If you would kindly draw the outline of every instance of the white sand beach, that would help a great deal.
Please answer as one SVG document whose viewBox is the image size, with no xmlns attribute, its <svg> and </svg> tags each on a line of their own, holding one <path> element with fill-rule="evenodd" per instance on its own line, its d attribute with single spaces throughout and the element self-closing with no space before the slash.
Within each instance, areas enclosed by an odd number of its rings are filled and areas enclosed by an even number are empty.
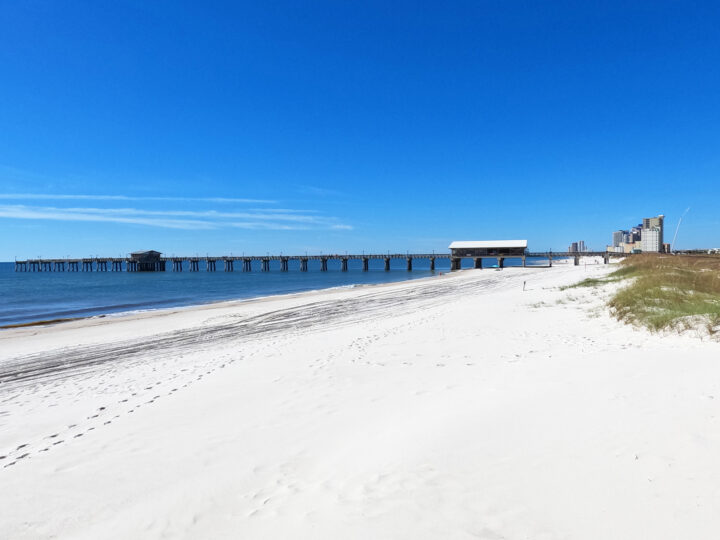
<svg viewBox="0 0 720 540">
<path fill-rule="evenodd" d="M 0 538 L 147 539 L 161 538 L 444 539 L 715 539 L 720 527 L 720 344 L 691 335 L 662 336 L 616 322 L 604 306 L 608 291 L 557 288 L 613 270 L 610 264 L 557 265 L 553 268 L 470 270 L 421 280 L 69 322 L 54 326 L 11 329 L 0 335 Z"/>
</svg>

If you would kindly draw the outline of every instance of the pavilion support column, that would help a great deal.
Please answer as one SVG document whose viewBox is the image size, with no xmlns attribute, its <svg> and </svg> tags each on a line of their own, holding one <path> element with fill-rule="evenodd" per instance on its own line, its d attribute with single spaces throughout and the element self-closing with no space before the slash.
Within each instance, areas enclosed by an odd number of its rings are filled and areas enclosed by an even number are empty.
<svg viewBox="0 0 720 540">
<path fill-rule="evenodd" d="M 502 257 L 498 257 L 498 268 L 504 268 L 504 258 Z"/>
<path fill-rule="evenodd" d="M 579 266 L 579 256 L 575 255 L 577 256 L 574 256 L 574 266 Z"/>
<path fill-rule="evenodd" d="M 549 267 L 552 267 L 552 256 L 550 256 L 548 257 L 549 261 Z"/>
<path fill-rule="evenodd" d="M 609 262 L 609 256 L 610 255 L 606 254 L 604 256 L 604 264 L 608 264 Z"/>
<path fill-rule="evenodd" d="M 524 255 L 522 258 L 522 265 L 524 269 L 526 266 L 526 258 Z"/>
<path fill-rule="evenodd" d="M 477 269 L 482 269 L 483 267 L 483 262 L 482 257 L 476 257 L 474 260 L 474 268 Z"/>
<path fill-rule="evenodd" d="M 461 259 L 457 257 L 452 257 L 451 260 L 451 271 L 456 271 L 460 269 L 461 265 Z"/>
</svg>

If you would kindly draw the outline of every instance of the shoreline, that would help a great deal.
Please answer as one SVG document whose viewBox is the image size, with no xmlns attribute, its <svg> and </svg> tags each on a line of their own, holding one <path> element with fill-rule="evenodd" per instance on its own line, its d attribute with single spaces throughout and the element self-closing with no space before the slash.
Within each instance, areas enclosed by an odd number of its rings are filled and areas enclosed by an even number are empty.
<svg viewBox="0 0 720 540">
<path fill-rule="evenodd" d="M 103 338 L 100 330 L 108 325 L 137 325 L 143 322 L 151 323 L 173 317 L 180 318 L 206 315 L 212 315 L 214 311 L 223 312 L 240 308 L 260 309 L 268 303 L 289 301 L 298 302 L 320 296 L 332 297 L 353 291 L 380 290 L 396 286 L 405 286 L 412 283 L 425 283 L 431 280 L 448 279 L 477 270 L 471 269 L 465 269 L 455 272 L 439 272 L 433 275 L 411 279 L 377 283 L 367 283 L 308 290 L 299 292 L 285 293 L 237 299 L 220 300 L 203 303 L 143 310 L 136 310 L 74 318 L 48 324 L 41 323 L 14 326 L 0 330 L 0 359 L 16 354 L 18 349 L 37 350 L 32 344 L 25 344 L 20 348 L 10 348 L 7 343 L 26 337 L 37 336 L 38 332 L 51 334 L 58 331 L 67 330 L 77 334 L 84 334 L 83 330 L 92 329 L 99 334 L 92 342 L 101 342 Z M 142 334 L 151 332 L 146 327 L 137 329 Z"/>
<path fill-rule="evenodd" d="M 195 299 L 189 303 L 181 302 L 169 305 L 162 305 L 166 302 L 170 304 L 174 300 L 162 300 L 156 308 L 150 304 L 146 307 L 141 307 L 137 309 L 122 309 L 126 306 L 120 305 L 120 310 L 114 311 L 114 306 L 98 307 L 89 307 L 77 310 L 77 316 L 70 313 L 65 315 L 61 312 L 39 314 L 38 318 L 0 324 L 0 335 L 4 330 L 26 327 L 55 325 L 80 320 L 131 315 L 135 313 L 154 312 L 215 304 L 226 302 L 237 302 L 270 297 L 307 293 L 337 289 L 381 285 L 426 279 L 440 275 L 453 273 L 449 268 L 436 271 L 430 275 L 419 277 L 407 277 L 374 283 L 353 282 L 341 285 L 331 285 L 327 287 L 311 288 L 294 292 L 281 292 L 240 297 L 231 297 L 203 301 Z M 543 268 L 545 265 L 534 265 L 530 262 L 526 268 Z M 496 266 L 487 266 L 484 270 L 497 270 Z M 508 266 L 504 270 L 510 270 L 522 267 Z M 556 259 L 556 262 L 563 261 L 563 265 L 568 259 Z M 464 268 L 459 271 L 474 270 L 471 268 Z M 0 264 L 13 264 L 11 261 Z M 90 312 L 86 315 L 81 315 L 82 312 Z"/>
<path fill-rule="evenodd" d="M 293 292 L 261 293 L 257 295 L 212 299 L 205 301 L 193 301 L 189 303 L 180 303 L 169 305 L 161 305 L 173 300 L 162 301 L 156 308 L 150 305 L 136 309 L 121 309 L 113 312 L 112 306 L 108 306 L 109 311 L 98 308 L 89 307 L 80 311 L 91 311 L 89 315 L 60 317 L 39 315 L 40 318 L 25 321 L 8 323 L 0 325 L 0 331 L 8 329 L 35 326 L 43 326 L 68 322 L 106 317 L 118 317 L 141 313 L 198 307 L 229 302 L 240 302 L 280 296 L 309 293 L 329 290 L 399 283 L 425 279 L 448 273 L 450 271 L 435 271 L 430 275 L 419 277 L 408 277 L 373 283 L 357 282 L 318 288 L 309 288 Z"/>
</svg>

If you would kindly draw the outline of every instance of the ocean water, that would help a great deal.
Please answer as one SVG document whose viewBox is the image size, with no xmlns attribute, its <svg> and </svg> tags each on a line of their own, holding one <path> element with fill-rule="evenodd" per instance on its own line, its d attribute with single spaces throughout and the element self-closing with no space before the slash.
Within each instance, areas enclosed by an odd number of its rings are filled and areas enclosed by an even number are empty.
<svg viewBox="0 0 720 540">
<path fill-rule="evenodd" d="M 206 272 L 201 260 L 200 272 L 189 272 L 186 267 L 183 272 L 146 272 L 139 273 L 117 272 L 14 272 L 14 263 L 0 263 L 0 326 L 56 319 L 84 317 L 134 311 L 200 304 L 223 300 L 252 298 L 345 286 L 393 282 L 421 278 L 449 271 L 449 260 L 437 258 L 435 272 L 430 272 L 428 259 L 413 259 L 413 271 L 407 272 L 405 260 L 391 260 L 391 271 L 385 272 L 383 260 L 370 260 L 369 271 L 363 273 L 361 260 L 349 260 L 347 272 L 341 272 L 340 261 L 328 260 L 328 272 L 321 272 L 319 261 L 309 261 L 308 272 L 299 272 L 299 261 L 290 261 L 289 272 L 280 272 L 279 261 L 271 261 L 271 272 L 261 272 L 258 263 L 249 274 L 240 271 L 241 263 L 236 263 L 234 273 L 224 272 L 220 261 L 217 272 Z M 506 259 L 506 266 L 518 265 L 520 260 Z M 463 268 L 472 268 L 472 260 L 463 260 Z M 547 264 L 546 260 L 532 261 L 528 258 L 528 264 Z M 485 261 L 488 266 L 495 261 Z"/>
</svg>

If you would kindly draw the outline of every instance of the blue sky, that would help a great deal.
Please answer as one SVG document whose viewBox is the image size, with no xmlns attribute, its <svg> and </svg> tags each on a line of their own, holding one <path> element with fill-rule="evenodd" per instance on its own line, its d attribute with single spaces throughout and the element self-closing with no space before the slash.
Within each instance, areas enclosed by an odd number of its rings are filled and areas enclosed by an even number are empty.
<svg viewBox="0 0 720 540">
<path fill-rule="evenodd" d="M 565 249 L 570 242 L 584 239 L 590 247 L 603 248 L 614 230 L 635 225 L 642 217 L 665 213 L 669 238 L 682 211 L 691 206 L 680 230 L 677 247 L 720 247 L 720 7 L 714 2 L 293 2 L 3 2 L 0 12 L 0 259 L 29 256 L 112 255 L 150 247 L 170 254 L 443 250 L 455 239 L 527 238 L 531 249 Z"/>
</svg>

